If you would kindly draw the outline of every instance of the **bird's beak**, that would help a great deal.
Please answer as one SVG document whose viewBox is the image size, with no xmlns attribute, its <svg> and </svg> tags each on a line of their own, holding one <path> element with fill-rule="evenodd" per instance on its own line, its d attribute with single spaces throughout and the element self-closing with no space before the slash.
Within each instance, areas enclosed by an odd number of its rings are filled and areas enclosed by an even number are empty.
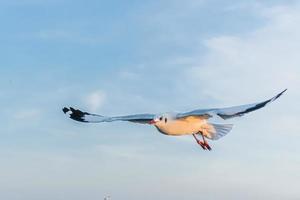
<svg viewBox="0 0 300 200">
<path fill-rule="evenodd" d="M 156 120 L 154 119 L 150 121 L 149 124 L 152 125 L 156 123 Z"/>
</svg>

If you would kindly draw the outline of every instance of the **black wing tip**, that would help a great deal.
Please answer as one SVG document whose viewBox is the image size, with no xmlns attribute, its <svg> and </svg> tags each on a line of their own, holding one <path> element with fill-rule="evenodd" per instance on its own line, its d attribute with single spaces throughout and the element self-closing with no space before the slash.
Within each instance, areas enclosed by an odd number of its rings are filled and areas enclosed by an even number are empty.
<svg viewBox="0 0 300 200">
<path fill-rule="evenodd" d="M 272 99 L 275 100 L 284 94 L 287 90 L 287 88 L 281 92 Z"/>
<path fill-rule="evenodd" d="M 269 103 L 274 101 L 278 98 L 284 93 L 287 91 L 287 88 L 281 92 L 277 95 L 271 99 L 268 100 L 257 104 L 256 105 L 245 110 L 231 115 L 228 115 L 220 113 L 216 114 L 219 116 L 223 119 L 225 120 L 236 116 L 242 116 L 247 113 L 257 110 L 264 107 L 265 106 Z"/>
<path fill-rule="evenodd" d="M 288 89 L 287 87 L 286 89 L 281 92 L 281 94 L 285 93 Z"/>
<path fill-rule="evenodd" d="M 70 112 L 70 109 L 66 107 L 65 107 L 61 110 L 66 114 L 69 110 Z"/>
<path fill-rule="evenodd" d="M 83 112 L 81 110 L 77 109 L 75 109 L 72 107 L 66 108 L 68 107 L 65 107 L 61 110 L 66 114 L 68 113 L 68 114 L 70 118 L 76 121 L 83 122 L 88 122 L 86 121 L 85 121 L 84 117 L 86 116 L 84 115 L 89 115 L 89 113 Z M 68 112 L 70 112 L 69 114 Z"/>
<path fill-rule="evenodd" d="M 287 91 L 288 89 L 287 88 L 283 90 L 279 95 L 281 95 Z"/>
</svg>

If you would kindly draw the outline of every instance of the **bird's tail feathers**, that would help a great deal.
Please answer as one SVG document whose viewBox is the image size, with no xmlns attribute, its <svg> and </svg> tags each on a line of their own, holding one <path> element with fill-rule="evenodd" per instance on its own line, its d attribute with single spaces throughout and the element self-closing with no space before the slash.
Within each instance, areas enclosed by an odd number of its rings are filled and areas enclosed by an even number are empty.
<svg viewBox="0 0 300 200">
<path fill-rule="evenodd" d="M 215 124 L 211 123 L 208 125 L 210 125 L 206 132 L 205 136 L 212 140 L 217 140 L 229 133 L 232 129 L 233 128 L 233 124 Z"/>
</svg>

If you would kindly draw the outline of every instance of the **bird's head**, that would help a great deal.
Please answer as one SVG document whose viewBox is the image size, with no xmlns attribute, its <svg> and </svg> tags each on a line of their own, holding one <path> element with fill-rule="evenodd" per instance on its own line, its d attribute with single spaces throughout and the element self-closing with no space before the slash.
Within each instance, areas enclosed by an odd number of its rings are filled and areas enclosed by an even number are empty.
<svg viewBox="0 0 300 200">
<path fill-rule="evenodd" d="M 165 114 L 157 115 L 154 119 L 150 121 L 150 124 L 157 126 L 157 127 L 166 125 L 169 122 L 174 118 L 172 114 L 171 113 L 167 113 Z"/>
</svg>

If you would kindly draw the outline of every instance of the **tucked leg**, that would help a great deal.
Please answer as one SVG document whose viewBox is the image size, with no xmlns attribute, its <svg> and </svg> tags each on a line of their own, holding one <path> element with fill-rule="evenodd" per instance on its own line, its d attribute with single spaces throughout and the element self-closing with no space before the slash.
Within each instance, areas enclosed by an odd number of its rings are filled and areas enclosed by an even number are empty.
<svg viewBox="0 0 300 200">
<path fill-rule="evenodd" d="M 203 134 L 201 133 L 204 145 L 206 148 L 207 149 L 210 151 L 211 151 L 211 147 L 210 146 L 206 140 Z"/>
<path fill-rule="evenodd" d="M 196 136 L 196 134 L 193 134 L 193 136 L 198 144 L 204 149 L 202 150 L 207 150 L 207 148 L 204 142 L 200 141 Z"/>
</svg>

